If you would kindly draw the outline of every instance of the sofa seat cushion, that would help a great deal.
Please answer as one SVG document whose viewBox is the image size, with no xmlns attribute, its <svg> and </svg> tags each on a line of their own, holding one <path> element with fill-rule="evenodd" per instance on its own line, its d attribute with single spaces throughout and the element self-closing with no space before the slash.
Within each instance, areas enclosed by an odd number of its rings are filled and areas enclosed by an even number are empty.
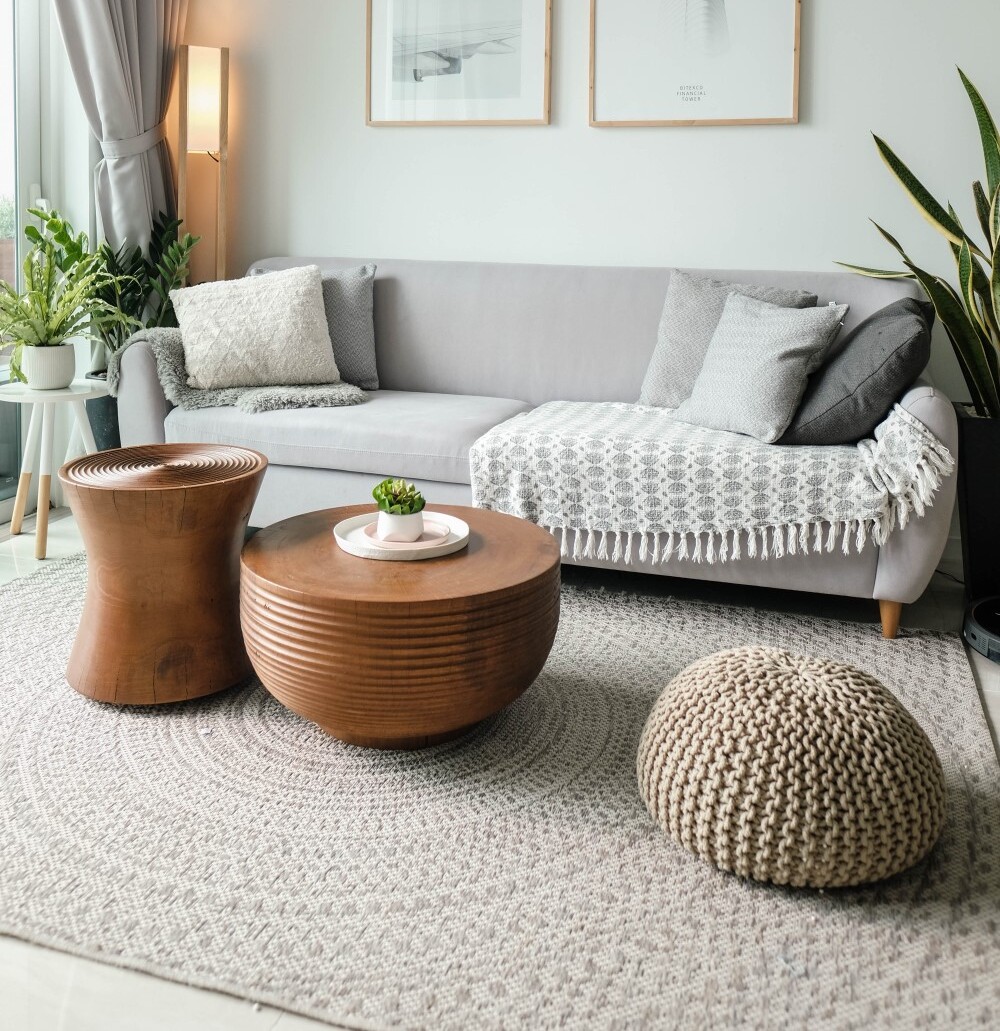
<svg viewBox="0 0 1000 1031">
<path fill-rule="evenodd" d="M 165 420 L 166 441 L 247 445 L 263 453 L 273 464 L 368 473 L 378 477 L 389 475 L 470 484 L 469 449 L 475 440 L 494 426 L 532 407 L 519 400 L 488 397 L 384 390 L 371 393 L 367 402 L 353 407 L 300 409 L 247 414 L 231 406 L 188 411 L 176 407 Z"/>
</svg>

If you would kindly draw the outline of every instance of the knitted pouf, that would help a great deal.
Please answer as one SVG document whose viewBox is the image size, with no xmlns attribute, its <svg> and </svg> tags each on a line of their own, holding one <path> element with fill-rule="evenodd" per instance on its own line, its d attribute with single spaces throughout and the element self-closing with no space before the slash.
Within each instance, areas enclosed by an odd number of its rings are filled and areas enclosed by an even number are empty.
<svg viewBox="0 0 1000 1031">
<path fill-rule="evenodd" d="M 944 782 L 941 764 L 925 732 L 887 689 L 873 677 L 852 666 L 759 647 L 724 651 L 700 660 L 681 672 L 660 695 L 647 721 L 639 745 L 637 767 L 640 792 L 652 816 L 675 841 L 724 870 L 763 881 L 796 886 L 829 887 L 854 885 L 886 878 L 905 869 L 926 855 L 937 839 L 944 817 Z"/>
</svg>

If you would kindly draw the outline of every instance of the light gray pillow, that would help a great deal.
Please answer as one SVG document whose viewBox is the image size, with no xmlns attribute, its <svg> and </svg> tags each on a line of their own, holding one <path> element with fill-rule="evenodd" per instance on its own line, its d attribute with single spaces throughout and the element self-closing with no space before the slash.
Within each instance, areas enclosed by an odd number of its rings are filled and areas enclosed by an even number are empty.
<svg viewBox="0 0 1000 1031">
<path fill-rule="evenodd" d="M 849 306 L 835 305 L 794 310 L 734 293 L 727 300 L 690 397 L 679 406 L 674 416 L 679 420 L 704 427 L 746 434 L 769 444 L 779 439 L 792 421 L 805 390 L 809 374 L 819 368 L 832 347 Z"/>
<path fill-rule="evenodd" d="M 675 270 L 671 274 L 659 326 L 657 343 L 641 388 L 639 403 L 656 406 L 675 408 L 689 396 L 703 363 L 710 342 L 721 317 L 728 297 L 734 292 L 787 308 L 807 308 L 816 306 L 818 298 L 812 293 L 775 287 L 728 283 Z"/>
<path fill-rule="evenodd" d="M 319 267 L 312 265 L 261 276 L 225 281 L 211 282 L 170 292 L 181 333 L 189 386 L 202 389 L 331 383 L 340 381 L 326 320 Z"/>
<path fill-rule="evenodd" d="M 377 371 L 373 314 L 373 290 L 376 265 L 368 264 L 341 271 L 325 271 L 322 277 L 323 300 L 333 351 L 342 379 L 365 390 L 379 390 L 379 383 Z"/>
</svg>

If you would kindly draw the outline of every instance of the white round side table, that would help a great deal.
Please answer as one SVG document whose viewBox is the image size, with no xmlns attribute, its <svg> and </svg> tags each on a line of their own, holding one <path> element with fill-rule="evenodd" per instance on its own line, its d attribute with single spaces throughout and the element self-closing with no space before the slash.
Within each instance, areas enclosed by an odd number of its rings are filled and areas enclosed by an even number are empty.
<svg viewBox="0 0 1000 1031">
<path fill-rule="evenodd" d="M 51 390 L 34 390 L 25 384 L 13 383 L 0 386 L 0 401 L 32 405 L 30 420 L 25 442 L 21 470 L 10 528 L 12 536 L 20 533 L 29 491 L 36 453 L 38 450 L 39 480 L 36 529 L 35 558 L 42 559 L 46 558 L 49 501 L 53 463 L 53 431 L 57 404 L 69 404 L 74 417 L 74 428 L 68 445 L 67 458 L 75 451 L 75 436 L 79 436 L 86 454 L 93 454 L 97 449 L 84 404 L 87 399 L 105 396 L 108 392 L 106 384 L 95 381 L 76 381 L 67 388 Z"/>
</svg>

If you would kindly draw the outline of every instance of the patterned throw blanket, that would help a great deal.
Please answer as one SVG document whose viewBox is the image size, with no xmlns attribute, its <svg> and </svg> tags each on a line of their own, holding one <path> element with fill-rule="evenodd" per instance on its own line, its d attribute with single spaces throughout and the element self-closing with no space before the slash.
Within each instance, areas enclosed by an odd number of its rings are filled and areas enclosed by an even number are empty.
<svg viewBox="0 0 1000 1031">
<path fill-rule="evenodd" d="M 551 402 L 499 425 L 476 441 L 470 453 L 474 505 L 525 518 L 562 535 L 563 556 L 661 563 L 672 557 L 712 563 L 751 557 L 766 558 L 840 548 L 861 550 L 869 539 L 881 545 L 896 526 L 904 527 L 911 515 L 921 516 L 955 462 L 947 448 L 919 421 L 897 404 L 871 438 L 850 446 L 779 446 L 732 433 L 703 429 L 674 420 L 670 410 L 624 403 Z"/>
<path fill-rule="evenodd" d="M 193 388 L 188 386 L 181 331 L 176 328 L 155 328 L 138 332 L 130 338 L 125 347 L 110 356 L 107 373 L 107 384 L 111 396 L 118 396 L 121 357 L 128 346 L 141 341 L 149 343 L 156 364 L 157 374 L 167 400 L 185 410 L 219 407 L 235 407 L 252 414 L 276 410 L 316 407 L 334 407 L 355 405 L 367 400 L 365 393 L 353 384 L 345 383 L 205 389 Z"/>
</svg>

